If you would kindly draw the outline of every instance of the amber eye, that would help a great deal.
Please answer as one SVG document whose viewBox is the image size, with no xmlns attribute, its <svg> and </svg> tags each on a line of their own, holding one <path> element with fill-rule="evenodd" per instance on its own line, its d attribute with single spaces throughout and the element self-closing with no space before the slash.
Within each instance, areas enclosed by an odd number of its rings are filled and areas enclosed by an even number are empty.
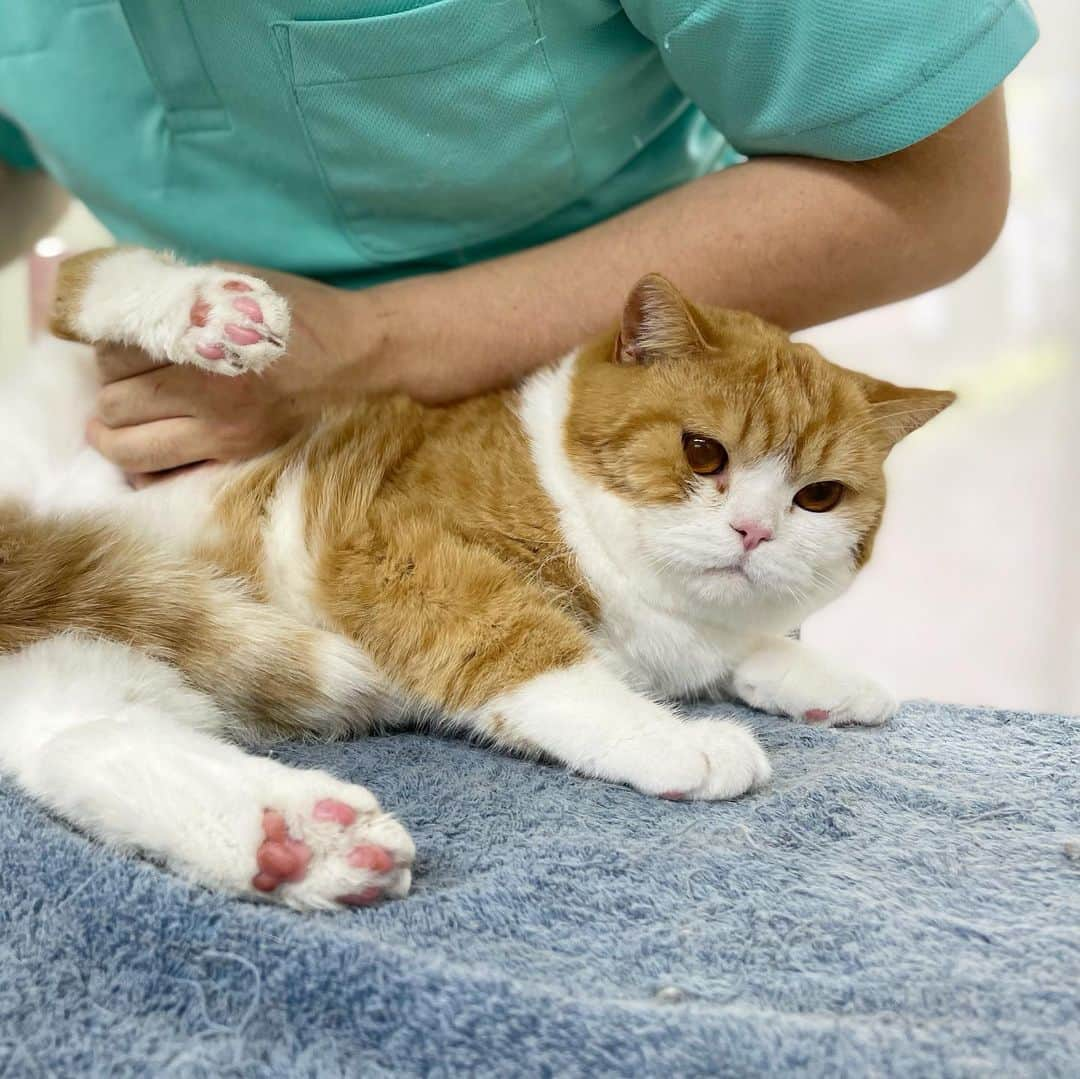
<svg viewBox="0 0 1080 1079">
<path fill-rule="evenodd" d="M 683 434 L 684 454 L 692 470 L 699 475 L 711 475 L 722 471 L 728 463 L 728 453 L 717 440 L 691 434 Z"/>
<path fill-rule="evenodd" d="M 818 513 L 828 512 L 836 507 L 842 498 L 844 491 L 843 485 L 837 481 L 823 481 L 808 485 L 797 492 L 794 498 L 795 504 L 807 511 Z"/>
</svg>

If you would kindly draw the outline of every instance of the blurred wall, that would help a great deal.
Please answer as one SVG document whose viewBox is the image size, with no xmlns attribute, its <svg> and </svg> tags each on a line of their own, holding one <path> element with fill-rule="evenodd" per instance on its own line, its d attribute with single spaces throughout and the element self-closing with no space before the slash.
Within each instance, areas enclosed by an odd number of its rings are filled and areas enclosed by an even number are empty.
<svg viewBox="0 0 1080 1079">
<path fill-rule="evenodd" d="M 0 269 L 0 370 L 13 363 L 26 347 L 29 334 L 29 280 L 30 272 L 27 258 Z M 55 229 L 52 236 L 38 247 L 47 251 L 61 243 L 68 250 L 81 250 L 110 242 L 108 233 L 86 210 L 81 204 L 73 203 Z"/>
</svg>

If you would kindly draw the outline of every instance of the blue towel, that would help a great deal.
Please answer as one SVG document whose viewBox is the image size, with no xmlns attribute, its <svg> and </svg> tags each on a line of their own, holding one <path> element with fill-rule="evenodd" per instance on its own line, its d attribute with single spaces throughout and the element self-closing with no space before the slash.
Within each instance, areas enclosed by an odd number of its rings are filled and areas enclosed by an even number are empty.
<svg viewBox="0 0 1080 1079">
<path fill-rule="evenodd" d="M 775 761 L 771 787 L 731 804 L 671 804 L 457 742 L 404 733 L 347 744 L 282 746 L 276 756 L 366 783 L 410 826 L 419 850 L 415 892 L 405 901 L 333 915 L 306 915 L 211 894 L 137 859 L 111 853 L 53 820 L 8 786 L 0 796 L 0 1076 L 539 1076 L 856 1075 L 939 1076 L 1078 1076 L 1080 1054 L 1080 723 L 1070 718 L 909 703 L 885 730 L 820 730 L 747 713 Z"/>
</svg>

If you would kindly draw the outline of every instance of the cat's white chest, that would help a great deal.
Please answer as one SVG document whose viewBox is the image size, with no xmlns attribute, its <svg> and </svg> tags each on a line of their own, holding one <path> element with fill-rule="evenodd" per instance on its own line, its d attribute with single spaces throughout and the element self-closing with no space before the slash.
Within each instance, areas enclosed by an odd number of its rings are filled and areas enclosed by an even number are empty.
<svg viewBox="0 0 1080 1079">
<path fill-rule="evenodd" d="M 695 693 L 720 682 L 729 674 L 739 649 L 736 637 L 730 632 L 692 621 L 641 602 L 624 599 L 605 605 L 603 620 L 596 639 L 597 646 L 634 684 L 653 693 L 673 697 Z"/>
</svg>

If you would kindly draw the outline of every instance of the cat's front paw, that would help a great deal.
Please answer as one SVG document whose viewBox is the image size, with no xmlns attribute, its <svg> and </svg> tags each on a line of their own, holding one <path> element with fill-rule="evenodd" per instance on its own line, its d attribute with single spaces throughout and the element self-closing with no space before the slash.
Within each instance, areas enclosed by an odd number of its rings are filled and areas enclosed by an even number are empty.
<svg viewBox="0 0 1080 1079">
<path fill-rule="evenodd" d="M 788 640 L 779 640 L 751 654 L 737 669 L 733 687 L 740 698 L 755 708 L 821 726 L 879 726 L 888 721 L 897 711 L 897 702 L 891 694 L 871 678 L 845 669 L 801 644 Z"/>
<path fill-rule="evenodd" d="M 734 722 L 708 720 L 686 721 L 683 727 L 683 733 L 675 743 L 669 746 L 668 753 L 675 758 L 690 761 L 695 753 L 700 758 L 695 781 L 660 792 L 660 797 L 671 800 L 701 800 L 710 801 L 731 799 L 764 785 L 770 779 L 772 770 L 766 754 L 751 731 Z"/>
<path fill-rule="evenodd" d="M 262 371 L 283 353 L 289 332 L 290 320 L 288 306 L 284 299 L 258 278 L 207 267 L 200 270 L 203 279 L 198 283 L 195 298 L 187 312 L 185 325 L 169 357 L 172 362 L 191 364 L 219 374 L 234 375 Z"/>
<path fill-rule="evenodd" d="M 771 768 L 766 755 L 751 731 L 734 722 L 702 720 L 668 722 L 654 727 L 626 733 L 581 766 L 582 771 L 627 784 L 646 794 L 674 801 L 693 800 L 710 801 L 732 799 L 766 783 L 771 775 Z"/>
<path fill-rule="evenodd" d="M 866 676 L 852 673 L 841 679 L 832 680 L 818 689 L 810 707 L 804 708 L 800 714 L 790 713 L 795 717 L 811 724 L 823 726 L 881 726 L 894 716 L 898 707 L 896 699 L 882 686 Z"/>
</svg>

